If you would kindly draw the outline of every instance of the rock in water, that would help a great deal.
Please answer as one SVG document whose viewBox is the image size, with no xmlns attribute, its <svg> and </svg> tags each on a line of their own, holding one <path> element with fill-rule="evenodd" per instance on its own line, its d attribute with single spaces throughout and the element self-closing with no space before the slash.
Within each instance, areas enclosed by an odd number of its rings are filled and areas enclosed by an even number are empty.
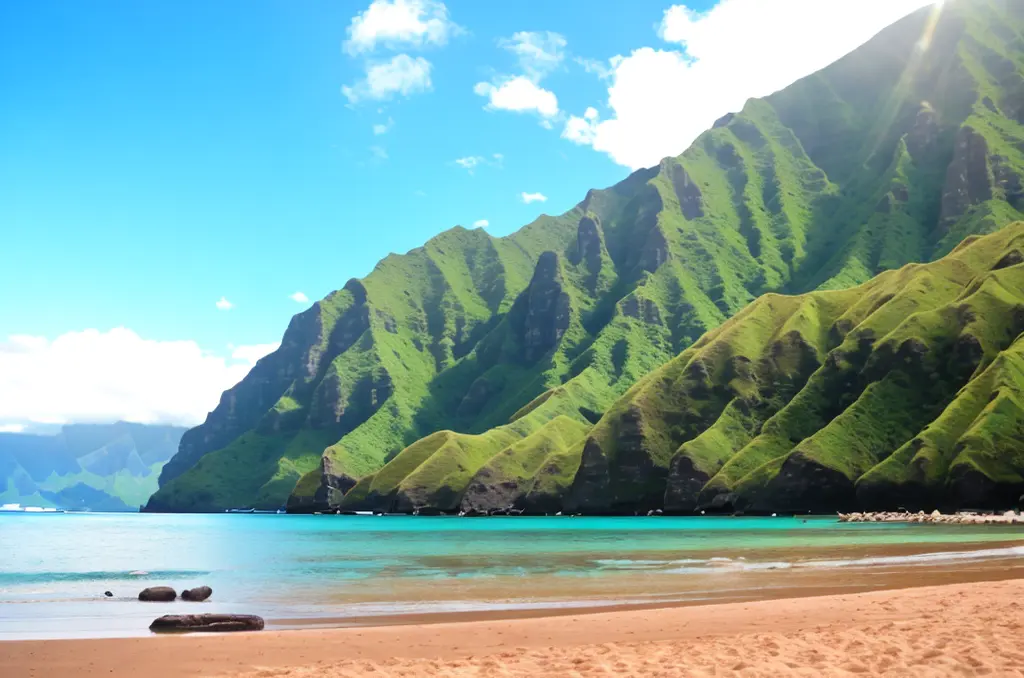
<svg viewBox="0 0 1024 678">
<path fill-rule="evenodd" d="M 213 591 L 211 587 L 207 586 L 202 586 L 191 589 L 187 589 L 182 592 L 181 597 L 183 600 L 195 602 L 199 602 L 204 601 L 211 597 Z"/>
<path fill-rule="evenodd" d="M 256 631 L 264 629 L 264 621 L 261 617 L 253 615 L 221 614 L 197 614 L 193 615 L 165 615 L 155 619 L 149 628 L 154 632 L 217 632 Z"/>
<path fill-rule="evenodd" d="M 164 586 L 150 587 L 140 592 L 138 597 L 140 601 L 153 602 L 169 602 L 175 600 L 177 593 L 173 588 Z"/>
</svg>

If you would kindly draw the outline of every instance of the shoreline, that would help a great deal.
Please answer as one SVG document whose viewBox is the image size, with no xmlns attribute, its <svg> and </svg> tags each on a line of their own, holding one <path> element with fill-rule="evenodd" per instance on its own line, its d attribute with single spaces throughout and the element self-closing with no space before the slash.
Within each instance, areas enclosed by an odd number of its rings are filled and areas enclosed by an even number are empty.
<svg viewBox="0 0 1024 678">
<path fill-rule="evenodd" d="M 207 675 L 230 676 L 353 676 L 382 670 L 385 675 L 484 675 L 504 666 L 508 675 L 534 675 L 563 661 L 568 669 L 603 658 L 611 672 L 595 675 L 632 675 L 659 670 L 704 668 L 731 667 L 771 670 L 770 675 L 786 675 L 799 667 L 861 665 L 876 673 L 882 661 L 910 672 L 931 666 L 949 673 L 958 662 L 977 669 L 985 665 L 1004 675 L 1023 675 L 1024 655 L 1015 649 L 1024 618 L 1024 577 L 1018 578 L 876 591 L 705 605 L 691 605 L 553 615 L 515 619 L 435 622 L 411 619 L 405 625 L 272 631 L 211 636 L 202 634 L 120 639 L 25 641 L 0 641 L 0 660 L 6 678 L 67 674 L 117 678 L 144 675 L 154 678 Z"/>
</svg>

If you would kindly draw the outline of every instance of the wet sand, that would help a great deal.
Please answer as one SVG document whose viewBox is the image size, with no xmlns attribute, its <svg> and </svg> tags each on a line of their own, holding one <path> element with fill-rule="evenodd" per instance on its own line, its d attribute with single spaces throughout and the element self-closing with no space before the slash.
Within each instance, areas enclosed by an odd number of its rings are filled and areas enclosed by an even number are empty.
<svg viewBox="0 0 1024 678">
<path fill-rule="evenodd" d="M 1024 676 L 1024 650 L 1019 642 L 1024 628 L 1024 578 L 753 602 L 626 610 L 520 619 L 424 623 L 324 630 L 278 631 L 249 634 L 120 639 L 0 642 L 0 674 L 5 678 L 61 675 L 127 677 L 218 676 L 276 678 L 374 676 L 840 676 L 863 675 L 922 676 L 971 675 Z M 924 572 L 915 579 L 919 585 L 931 578 Z M 998 571 L 986 571 L 983 576 L 998 580 Z M 1017 568 L 1002 576 L 1022 576 Z"/>
</svg>

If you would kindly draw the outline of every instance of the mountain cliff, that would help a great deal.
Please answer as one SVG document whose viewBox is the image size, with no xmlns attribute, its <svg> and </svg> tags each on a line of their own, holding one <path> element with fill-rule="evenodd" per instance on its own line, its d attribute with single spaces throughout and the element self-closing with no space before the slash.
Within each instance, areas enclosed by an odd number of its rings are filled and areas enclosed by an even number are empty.
<svg viewBox="0 0 1024 678">
<path fill-rule="evenodd" d="M 19 433 L 0 433 L 0 503 L 18 503 L 23 505 L 104 511 L 136 511 L 158 487 L 157 479 L 164 465 L 176 452 L 185 429 L 180 427 L 148 425 L 120 422 L 110 425 L 65 425 L 57 435 L 38 435 Z"/>
<path fill-rule="evenodd" d="M 721 119 L 681 155 L 635 173 L 609 190 L 595 190 L 566 215 L 542 218 L 505 239 L 456 227 L 406 255 L 387 257 L 366 279 L 352 281 L 292 320 L 279 350 L 262 360 L 221 402 L 202 425 L 187 433 L 148 507 L 152 510 L 214 510 L 232 506 L 275 507 L 288 500 L 291 509 L 345 508 L 483 510 L 513 505 L 537 511 L 568 509 L 621 512 L 663 506 L 668 475 L 685 476 L 686 461 L 676 461 L 678 446 L 690 442 L 721 457 L 737 426 L 752 433 L 782 410 L 836 348 L 820 337 L 782 340 L 779 366 L 760 367 L 761 354 L 750 353 L 750 383 L 773 383 L 741 422 L 710 429 L 736 394 L 716 391 L 717 371 L 702 378 L 709 400 L 694 399 L 665 430 L 652 426 L 660 401 L 623 405 L 637 390 L 686 356 L 697 339 L 738 313 L 763 306 L 760 294 L 849 289 L 886 270 L 946 255 L 967 235 L 989 233 L 1022 216 L 1024 159 L 1024 1 L 956 0 L 906 17 L 830 67 Z M 697 506 L 714 464 L 672 490 L 672 506 L 682 511 Z M 716 505 L 764 502 L 728 483 Z M 845 410 L 823 409 L 822 426 Z M 847 477 L 869 472 L 866 460 Z M 678 407 L 668 390 L 666 408 Z"/>
</svg>

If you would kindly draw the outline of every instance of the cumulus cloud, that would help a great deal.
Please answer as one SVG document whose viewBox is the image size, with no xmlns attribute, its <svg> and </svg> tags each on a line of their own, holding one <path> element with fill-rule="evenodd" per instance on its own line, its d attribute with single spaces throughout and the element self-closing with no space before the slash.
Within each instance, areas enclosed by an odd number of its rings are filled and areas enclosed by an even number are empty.
<svg viewBox="0 0 1024 678">
<path fill-rule="evenodd" d="M 561 136 L 576 143 L 586 144 L 609 155 L 615 162 L 634 169 L 655 164 L 664 156 L 678 154 L 723 114 L 741 109 L 748 97 L 764 96 L 822 68 L 861 45 L 881 29 L 933 0 L 772 0 L 722 0 L 707 12 L 697 12 L 682 4 L 667 9 L 658 28 L 659 37 L 679 47 L 670 49 L 638 48 L 628 56 L 618 56 L 608 61 L 610 76 L 607 105 L 611 115 L 604 119 L 596 115 L 571 116 L 566 122 Z"/>
<path fill-rule="evenodd" d="M 498 45 L 516 55 L 519 67 L 525 73 L 521 75 L 498 75 L 490 81 L 477 83 L 474 88 L 475 93 L 488 99 L 485 110 L 503 110 L 521 113 L 533 113 L 542 117 L 541 124 L 549 129 L 552 125 L 550 120 L 559 114 L 557 97 L 553 92 L 540 86 L 541 80 L 561 65 L 565 58 L 566 40 L 562 35 L 549 31 L 539 32 L 516 32 L 512 37 L 499 40 Z"/>
<path fill-rule="evenodd" d="M 224 311 L 230 310 L 234 307 L 233 303 L 226 299 L 223 295 L 215 304 L 217 309 Z"/>
<path fill-rule="evenodd" d="M 500 79 L 496 83 L 480 82 L 474 88 L 475 93 L 488 99 L 488 104 L 484 107 L 490 110 L 504 110 L 521 113 L 530 112 L 538 114 L 546 118 L 558 116 L 559 110 L 556 94 L 543 88 L 525 76 L 516 76 L 505 79 Z"/>
<path fill-rule="evenodd" d="M 0 424 L 0 433 L 22 433 L 27 427 L 23 424 Z"/>
<path fill-rule="evenodd" d="M 394 121 L 390 118 L 384 123 L 378 123 L 373 125 L 372 129 L 374 135 L 381 135 L 385 134 L 390 130 L 394 123 Z"/>
<path fill-rule="evenodd" d="M 522 192 L 520 195 L 520 200 L 526 204 L 530 204 L 534 202 L 546 202 L 548 198 L 543 194 L 538 192 L 533 193 Z"/>
<path fill-rule="evenodd" d="M 344 44 L 345 51 L 352 55 L 373 51 L 380 46 L 402 49 L 444 45 L 450 37 L 460 31 L 459 27 L 450 20 L 444 3 L 433 0 L 374 0 L 367 9 L 353 18 L 347 30 L 348 38 Z"/>
<path fill-rule="evenodd" d="M 407 54 L 399 54 L 386 61 L 370 65 L 367 69 L 365 78 L 350 86 L 342 86 L 342 92 L 352 105 L 364 100 L 387 100 L 398 94 L 406 96 L 432 89 L 431 73 L 432 63 L 421 57 L 412 57 Z"/>
<path fill-rule="evenodd" d="M 303 304 L 309 303 L 309 299 L 307 295 L 300 291 L 298 291 L 289 296 L 289 298 L 298 303 Z"/>
<path fill-rule="evenodd" d="M 487 228 L 489 225 L 489 221 L 486 219 L 481 219 L 474 222 L 473 226 L 477 228 Z"/>
<path fill-rule="evenodd" d="M 91 329 L 63 334 L 52 340 L 41 336 L 14 335 L 0 342 L 0 407 L 5 427 L 76 422 L 110 422 L 118 420 L 186 425 L 197 425 L 217 403 L 222 392 L 241 380 L 258 359 L 276 349 L 278 343 L 231 347 L 229 355 L 218 355 L 204 350 L 193 341 L 159 341 L 144 339 L 130 329 L 116 328 L 106 332 Z"/>
</svg>

